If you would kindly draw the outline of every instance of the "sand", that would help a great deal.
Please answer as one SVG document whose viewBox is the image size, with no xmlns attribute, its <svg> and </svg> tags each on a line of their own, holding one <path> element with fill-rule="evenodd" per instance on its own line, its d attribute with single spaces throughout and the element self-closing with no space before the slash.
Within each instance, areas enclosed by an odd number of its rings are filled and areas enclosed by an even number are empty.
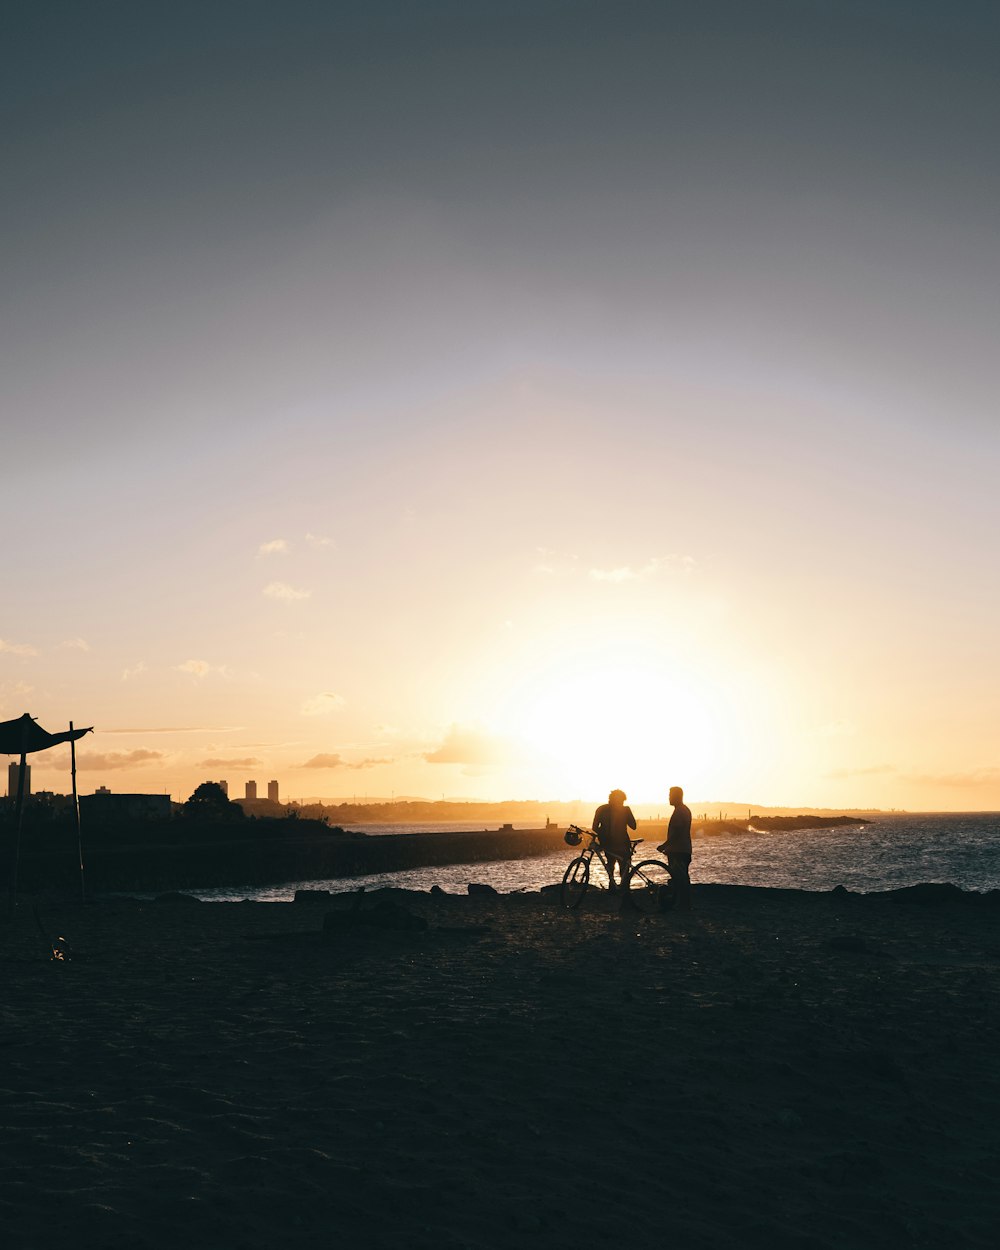
<svg viewBox="0 0 1000 1250">
<path fill-rule="evenodd" d="M 6 986 L 0 1017 L 0 1219 L 4 1247 L 427 1247 L 580 1246 L 767 1247 L 993 1247 L 1000 1237 L 999 908 L 955 903 L 921 907 L 850 896 L 702 887 L 690 916 L 619 917 L 606 896 L 567 916 L 551 898 L 393 895 L 432 926 L 422 933 L 355 927 L 320 933 L 328 904 L 46 903 L 42 922 L 70 942 L 70 962 L 51 961 L 27 902 L 1 936 Z"/>
</svg>

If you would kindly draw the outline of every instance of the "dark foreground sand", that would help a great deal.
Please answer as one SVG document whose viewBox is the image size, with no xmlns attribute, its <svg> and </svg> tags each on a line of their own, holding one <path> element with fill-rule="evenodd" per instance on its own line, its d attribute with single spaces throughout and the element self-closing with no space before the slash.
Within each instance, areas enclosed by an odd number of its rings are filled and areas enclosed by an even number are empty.
<svg viewBox="0 0 1000 1250">
<path fill-rule="evenodd" d="M 72 943 L 72 962 L 50 962 L 27 902 L 1 937 L 5 987 L 0 1016 L 0 1224 L 3 1247 L 415 1247 L 580 1246 L 765 1247 L 993 1247 L 1000 1240 L 999 907 L 955 903 L 901 906 L 886 899 L 703 887 L 693 915 L 621 919 L 597 900 L 573 917 L 539 896 L 468 898 L 392 894 L 432 926 L 416 934 L 359 927 L 320 937 L 326 904 L 105 903 L 85 907 L 45 904 L 43 922 Z"/>
</svg>

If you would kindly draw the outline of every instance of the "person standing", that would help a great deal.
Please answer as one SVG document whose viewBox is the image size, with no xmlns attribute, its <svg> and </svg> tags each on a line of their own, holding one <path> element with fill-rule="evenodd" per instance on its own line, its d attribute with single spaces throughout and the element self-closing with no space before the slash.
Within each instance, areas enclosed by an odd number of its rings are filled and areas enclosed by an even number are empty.
<svg viewBox="0 0 1000 1250">
<path fill-rule="evenodd" d="M 669 792 L 669 801 L 674 810 L 669 821 L 666 841 L 656 848 L 660 851 L 666 853 L 668 869 L 674 885 L 676 902 L 675 909 L 681 911 L 691 911 L 691 890 L 689 870 L 692 858 L 692 845 L 691 832 L 692 816 L 690 810 L 683 802 L 683 788 L 674 785 Z"/>
<path fill-rule="evenodd" d="M 625 805 L 626 793 L 617 788 L 609 794 L 608 803 L 601 806 L 596 810 L 592 826 L 608 861 L 609 887 L 612 893 L 619 888 L 626 889 L 630 870 L 631 848 L 629 829 L 636 830 L 636 820 L 630 808 Z M 616 886 L 614 868 L 617 863 L 621 886 Z"/>
</svg>

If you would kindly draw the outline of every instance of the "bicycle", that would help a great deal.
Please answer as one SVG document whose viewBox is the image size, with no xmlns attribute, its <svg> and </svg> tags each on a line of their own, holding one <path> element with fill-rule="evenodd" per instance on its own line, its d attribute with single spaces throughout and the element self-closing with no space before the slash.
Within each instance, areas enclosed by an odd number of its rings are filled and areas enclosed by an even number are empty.
<svg viewBox="0 0 1000 1250">
<path fill-rule="evenodd" d="M 594 831 L 570 824 L 564 836 L 567 845 L 579 846 L 585 836 L 591 840 L 565 870 L 560 889 L 561 906 L 573 911 L 580 905 L 590 886 L 592 860 L 596 857 L 611 882 L 607 856 Z M 673 905 L 674 897 L 672 881 L 666 864 L 660 859 L 649 859 L 630 865 L 627 884 L 629 901 L 645 912 L 665 910 Z M 641 838 L 630 841 L 631 853 L 642 842 Z M 600 884 L 596 882 L 596 888 L 605 889 Z"/>
</svg>

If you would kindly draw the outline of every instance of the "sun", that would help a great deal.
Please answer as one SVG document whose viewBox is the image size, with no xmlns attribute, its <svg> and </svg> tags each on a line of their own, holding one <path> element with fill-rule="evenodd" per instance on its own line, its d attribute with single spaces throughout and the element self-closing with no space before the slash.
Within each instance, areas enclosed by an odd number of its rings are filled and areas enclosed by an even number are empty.
<svg viewBox="0 0 1000 1250">
<path fill-rule="evenodd" d="M 671 784 L 693 785 L 704 775 L 705 761 L 718 758 L 712 698 L 696 676 L 673 668 L 658 651 L 610 659 L 587 650 L 568 652 L 543 667 L 522 675 L 509 692 L 503 717 L 506 730 L 525 746 L 562 796 L 601 795 L 613 788 L 623 788 L 633 802 L 663 801 Z"/>
</svg>

